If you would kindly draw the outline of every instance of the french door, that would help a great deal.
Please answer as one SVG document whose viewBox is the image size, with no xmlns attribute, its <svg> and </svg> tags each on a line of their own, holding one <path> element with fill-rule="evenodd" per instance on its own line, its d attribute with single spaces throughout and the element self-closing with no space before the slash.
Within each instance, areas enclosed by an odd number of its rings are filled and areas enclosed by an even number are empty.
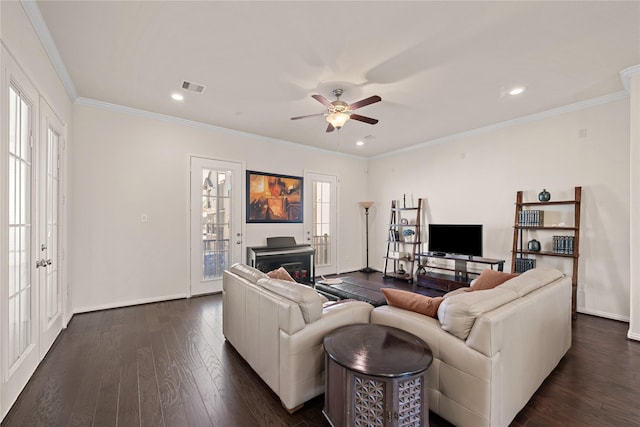
<svg viewBox="0 0 640 427">
<path fill-rule="evenodd" d="M 61 272 L 59 266 L 60 240 L 59 211 L 60 177 L 59 160 L 64 128 L 53 112 L 13 61 L 3 52 L 3 60 L 10 65 L 2 69 L 2 124 L 0 164 L 2 179 L 0 206 L 1 232 L 0 249 L 0 316 L 1 334 L 0 357 L 1 363 L 0 410 L 4 416 L 63 327 Z"/>
<path fill-rule="evenodd" d="M 242 165 L 238 163 L 192 157 L 190 161 L 190 295 L 196 295 L 222 291 L 222 272 L 231 265 L 242 260 Z"/>
<path fill-rule="evenodd" d="M 305 193 L 311 196 L 305 204 L 305 238 L 315 249 L 316 276 L 338 274 L 337 258 L 337 176 L 306 172 L 305 177 Z"/>
</svg>

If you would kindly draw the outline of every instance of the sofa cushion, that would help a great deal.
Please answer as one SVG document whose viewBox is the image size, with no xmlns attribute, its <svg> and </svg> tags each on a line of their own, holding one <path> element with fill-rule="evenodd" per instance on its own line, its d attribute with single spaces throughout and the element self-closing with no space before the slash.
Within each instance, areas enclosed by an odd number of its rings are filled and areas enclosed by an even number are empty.
<svg viewBox="0 0 640 427">
<path fill-rule="evenodd" d="M 388 305 L 389 305 L 418 313 L 434 318 L 437 316 L 438 308 L 443 300 L 443 297 L 430 297 L 419 294 L 413 292 L 390 288 L 381 288 Z"/>
<path fill-rule="evenodd" d="M 280 267 L 280 268 L 271 271 L 266 274 L 270 278 L 288 281 L 290 282 L 294 282 L 295 281 L 284 267 Z"/>
<path fill-rule="evenodd" d="M 240 263 L 236 263 L 231 266 L 229 270 L 233 273 L 245 279 L 254 284 L 260 279 L 269 277 L 263 272 L 253 267 Z"/>
<path fill-rule="evenodd" d="M 438 310 L 438 316 L 442 329 L 463 340 L 466 340 L 478 315 L 492 310 L 518 298 L 517 293 L 512 290 L 505 289 L 501 286 L 496 288 L 483 291 L 484 292 L 463 292 L 444 299 Z"/>
<path fill-rule="evenodd" d="M 517 293 L 518 297 L 524 296 L 554 281 L 563 277 L 563 273 L 554 269 L 536 268 L 527 271 L 501 285 L 499 289 L 508 289 Z"/>
<path fill-rule="evenodd" d="M 265 278 L 258 280 L 257 284 L 271 292 L 283 297 L 298 304 L 306 324 L 311 323 L 321 318 L 322 316 L 323 301 L 320 295 L 311 287 L 294 282 L 290 282 L 278 279 Z"/>
<path fill-rule="evenodd" d="M 502 284 L 508 280 L 517 276 L 517 273 L 508 273 L 496 270 L 488 269 L 484 269 L 478 277 L 472 281 L 471 286 L 473 291 L 481 290 L 485 290 L 492 289 Z"/>
</svg>

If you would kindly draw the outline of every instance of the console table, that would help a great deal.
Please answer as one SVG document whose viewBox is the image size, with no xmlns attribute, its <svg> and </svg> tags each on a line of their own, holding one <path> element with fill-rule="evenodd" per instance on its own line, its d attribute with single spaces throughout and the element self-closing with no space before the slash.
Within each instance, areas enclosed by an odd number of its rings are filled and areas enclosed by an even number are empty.
<svg viewBox="0 0 640 427">
<path fill-rule="evenodd" d="M 479 275 L 480 272 L 468 271 L 467 266 L 469 262 L 489 265 L 492 270 L 495 265 L 498 271 L 503 271 L 505 260 L 496 259 L 473 256 L 460 255 L 429 252 L 415 254 L 420 261 L 417 270 L 417 285 L 446 292 L 468 286 L 472 280 L 471 275 Z M 454 261 L 454 267 L 436 266 L 427 264 L 429 259 L 437 259 Z M 427 269 L 432 270 L 437 271 L 428 271 Z M 426 262 L 422 262 L 423 258 Z"/>
<path fill-rule="evenodd" d="M 324 337 L 325 361 L 325 402 L 323 414 L 332 426 L 429 426 L 428 415 L 428 392 L 426 371 L 433 359 L 429 346 L 421 339 L 403 330 L 383 325 L 369 324 L 345 325 Z"/>
</svg>

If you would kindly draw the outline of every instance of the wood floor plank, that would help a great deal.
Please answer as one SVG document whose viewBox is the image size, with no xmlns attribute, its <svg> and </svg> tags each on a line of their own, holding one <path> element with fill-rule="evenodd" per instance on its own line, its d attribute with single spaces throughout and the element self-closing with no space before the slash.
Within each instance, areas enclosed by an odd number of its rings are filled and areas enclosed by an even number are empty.
<svg viewBox="0 0 640 427">
<path fill-rule="evenodd" d="M 139 405 L 140 426 L 159 427 L 165 426 L 163 417 L 160 397 L 159 392 L 159 386 L 156 374 L 155 362 L 151 346 L 137 349 L 137 353 L 138 395 L 136 401 Z"/>
<path fill-rule="evenodd" d="M 101 376 L 98 396 L 93 417 L 94 424 L 101 425 L 117 425 L 118 404 L 120 389 L 122 358 L 120 350 L 124 328 L 119 325 L 114 325 L 103 334 L 103 343 L 105 363 L 104 363 Z"/>
<path fill-rule="evenodd" d="M 185 410 L 181 400 L 179 379 L 175 377 L 175 373 L 173 367 L 173 361 L 169 358 L 162 335 L 162 331 L 155 331 L 150 334 L 158 384 L 159 394 L 165 426 L 184 426 L 188 425 Z"/>
</svg>

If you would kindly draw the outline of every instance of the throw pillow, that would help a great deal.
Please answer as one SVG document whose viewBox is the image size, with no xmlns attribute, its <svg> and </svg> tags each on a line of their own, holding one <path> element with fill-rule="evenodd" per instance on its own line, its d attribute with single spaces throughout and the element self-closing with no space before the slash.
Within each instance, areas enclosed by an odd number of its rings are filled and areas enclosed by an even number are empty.
<svg viewBox="0 0 640 427">
<path fill-rule="evenodd" d="M 296 282 L 295 281 L 284 267 L 280 267 L 280 268 L 271 271 L 266 274 L 270 278 L 288 281 L 292 282 Z"/>
<path fill-rule="evenodd" d="M 510 279 L 517 276 L 517 273 L 508 273 L 490 269 L 483 270 L 478 278 L 474 280 L 472 287 L 473 291 L 482 290 L 492 289 L 500 285 Z"/>
<path fill-rule="evenodd" d="M 422 314 L 436 319 L 439 306 L 444 298 L 440 297 L 430 297 L 403 290 L 388 288 L 381 288 L 386 300 L 389 305 Z"/>
</svg>

